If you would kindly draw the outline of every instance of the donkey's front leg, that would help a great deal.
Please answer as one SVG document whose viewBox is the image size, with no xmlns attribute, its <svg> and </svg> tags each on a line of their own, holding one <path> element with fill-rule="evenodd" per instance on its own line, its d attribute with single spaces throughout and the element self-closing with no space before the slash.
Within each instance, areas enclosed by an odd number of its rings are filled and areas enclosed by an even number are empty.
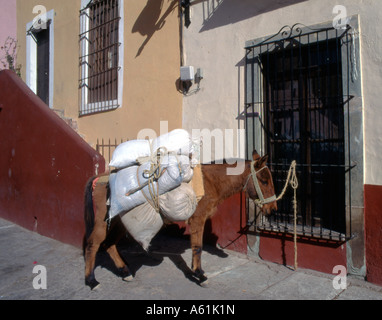
<svg viewBox="0 0 382 320">
<path fill-rule="evenodd" d="M 203 199 L 201 200 L 193 216 L 189 220 L 190 229 L 191 233 L 190 240 L 191 238 L 192 260 L 192 270 L 194 274 L 199 280 L 200 285 L 207 285 L 209 279 L 205 276 L 201 266 L 201 259 L 203 244 L 203 237 L 205 224 L 207 219 L 214 213 L 214 209 L 207 210 L 207 207 L 203 205 Z"/>
<path fill-rule="evenodd" d="M 96 255 L 100 246 L 101 242 L 104 240 L 106 232 L 103 233 L 102 230 L 95 229 L 92 233 L 87 242 L 85 250 L 85 284 L 89 286 L 93 290 L 98 287 L 99 283 L 95 278 L 95 274 L 94 274 Z"/>
<path fill-rule="evenodd" d="M 112 224 L 107 237 L 104 244 L 107 252 L 113 261 L 119 272 L 119 273 L 123 280 L 128 282 L 133 280 L 133 276 L 125 262 L 120 255 L 117 249 L 116 245 L 124 236 L 127 232 L 121 221 L 120 216 L 116 216 L 118 217 L 113 218 Z"/>
<path fill-rule="evenodd" d="M 196 228 L 198 229 L 194 231 L 191 231 L 191 237 L 192 261 L 192 265 L 191 267 L 195 277 L 199 280 L 199 284 L 202 285 L 206 285 L 208 281 L 208 278 L 204 275 L 204 271 L 202 270 L 201 263 L 202 247 L 203 249 L 202 243 L 203 237 L 204 223 L 201 227 L 199 223 L 197 228 L 196 225 L 195 220 L 193 220 L 195 221 L 190 223 L 191 227 L 191 229 Z"/>
<path fill-rule="evenodd" d="M 124 281 L 129 282 L 133 280 L 134 278 L 130 271 L 128 267 L 123 260 L 118 252 L 118 251 L 115 244 L 106 249 L 109 255 L 118 269 L 120 275 Z"/>
</svg>

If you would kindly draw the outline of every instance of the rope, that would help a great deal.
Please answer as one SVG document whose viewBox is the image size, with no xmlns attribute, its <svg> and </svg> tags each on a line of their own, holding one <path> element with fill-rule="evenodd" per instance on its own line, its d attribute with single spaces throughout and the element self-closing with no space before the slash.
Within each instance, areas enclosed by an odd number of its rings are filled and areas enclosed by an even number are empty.
<svg viewBox="0 0 382 320">
<path fill-rule="evenodd" d="M 162 156 L 167 153 L 167 149 L 163 147 L 164 148 L 159 148 L 148 157 L 142 157 L 137 159 L 139 163 L 150 162 L 150 169 L 144 170 L 143 175 L 147 180 L 147 185 L 151 200 L 151 202 L 149 198 L 145 193 L 143 189 L 141 190 L 143 195 L 156 211 L 156 212 L 160 212 L 159 199 L 159 187 L 157 182 L 156 187 L 154 182 L 158 181 L 161 176 L 164 172 L 166 168 L 162 168 L 161 164 Z M 139 176 L 138 174 L 139 170 L 139 166 L 137 169 L 137 181 L 139 186 Z"/>
<path fill-rule="evenodd" d="M 146 162 L 150 162 L 150 169 L 144 170 L 143 175 L 148 181 L 143 185 L 145 186 L 147 185 L 151 200 L 151 202 L 149 198 L 145 193 L 142 186 L 139 185 L 139 166 L 137 169 L 137 180 L 139 188 L 146 199 L 158 213 L 160 212 L 159 197 L 159 184 L 153 182 L 157 182 L 162 175 L 167 169 L 162 167 L 162 160 L 165 155 L 172 155 L 176 157 L 177 162 L 180 175 L 182 175 L 181 163 L 178 156 L 176 152 L 170 152 L 164 147 L 160 147 L 148 157 L 141 157 L 137 159 L 138 163 L 142 164 Z M 128 193 L 131 194 L 132 192 Z"/>
<path fill-rule="evenodd" d="M 286 192 L 288 185 L 289 185 L 293 188 L 294 192 L 294 196 L 292 201 L 293 205 L 294 213 L 294 232 L 293 230 L 294 236 L 294 270 L 297 270 L 298 266 L 297 258 L 298 254 L 297 247 L 297 195 L 298 181 L 296 173 L 296 160 L 292 161 L 284 187 L 281 193 L 276 199 L 276 201 L 278 201 L 282 199 Z"/>
<path fill-rule="evenodd" d="M 296 174 L 296 162 L 294 159 L 291 164 L 289 169 L 287 179 L 282 191 L 278 197 L 277 196 L 276 201 L 278 201 L 282 199 L 286 192 L 288 185 L 290 184 L 293 189 L 297 189 L 298 187 L 298 182 Z"/>
<path fill-rule="evenodd" d="M 296 174 L 296 163 L 294 160 L 294 163 L 292 171 L 292 176 L 290 182 L 290 184 L 294 191 L 293 205 L 294 209 L 294 268 L 296 271 L 298 267 L 297 256 L 298 255 L 297 248 L 297 196 L 298 180 Z"/>
<path fill-rule="evenodd" d="M 294 268 L 296 271 L 298 266 L 297 259 L 297 204 L 297 195 L 298 181 L 296 173 L 296 167 L 297 163 L 294 159 L 291 164 L 289 169 L 287 178 L 284 186 L 280 194 L 274 201 L 278 201 L 282 199 L 285 194 L 287 189 L 289 185 L 293 188 L 294 192 L 294 196 L 292 201 L 293 205 L 294 213 L 294 228 L 293 232 L 294 236 Z M 255 200 L 255 204 L 261 208 L 262 204 L 261 200 Z"/>
</svg>

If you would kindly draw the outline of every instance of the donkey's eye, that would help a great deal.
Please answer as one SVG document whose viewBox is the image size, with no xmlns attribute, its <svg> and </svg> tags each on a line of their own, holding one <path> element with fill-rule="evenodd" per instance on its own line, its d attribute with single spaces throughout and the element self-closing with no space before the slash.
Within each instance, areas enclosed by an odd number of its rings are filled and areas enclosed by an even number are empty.
<svg viewBox="0 0 382 320">
<path fill-rule="evenodd" d="M 264 180 L 260 180 L 263 185 L 268 185 L 268 181 Z"/>
</svg>

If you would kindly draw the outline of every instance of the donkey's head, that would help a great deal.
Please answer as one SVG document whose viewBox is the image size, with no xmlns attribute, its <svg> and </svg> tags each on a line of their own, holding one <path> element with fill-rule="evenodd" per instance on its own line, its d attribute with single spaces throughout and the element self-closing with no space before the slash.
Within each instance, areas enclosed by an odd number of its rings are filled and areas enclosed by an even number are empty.
<svg viewBox="0 0 382 320">
<path fill-rule="evenodd" d="M 268 154 L 262 157 L 255 151 L 252 152 L 253 160 L 250 165 L 250 173 L 247 179 L 245 189 L 248 195 L 251 199 L 255 200 L 255 202 L 260 208 L 262 212 L 268 215 L 277 210 L 277 205 L 273 181 L 271 173 L 269 169 L 266 165 L 268 158 Z"/>
</svg>

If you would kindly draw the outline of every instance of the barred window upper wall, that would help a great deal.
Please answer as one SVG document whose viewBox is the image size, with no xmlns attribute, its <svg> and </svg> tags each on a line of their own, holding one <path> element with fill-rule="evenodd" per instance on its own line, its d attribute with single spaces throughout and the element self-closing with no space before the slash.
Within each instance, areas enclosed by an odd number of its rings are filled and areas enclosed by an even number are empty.
<svg viewBox="0 0 382 320">
<path fill-rule="evenodd" d="M 80 91 L 79 114 L 84 115 L 106 111 L 118 108 L 121 104 L 121 80 L 123 48 L 122 43 L 123 36 L 120 31 L 123 30 L 122 11 L 123 1 L 117 0 L 93 0 L 86 4 L 83 0 L 83 6 L 80 12 L 80 58 L 79 65 L 80 69 L 79 84 Z"/>
</svg>

